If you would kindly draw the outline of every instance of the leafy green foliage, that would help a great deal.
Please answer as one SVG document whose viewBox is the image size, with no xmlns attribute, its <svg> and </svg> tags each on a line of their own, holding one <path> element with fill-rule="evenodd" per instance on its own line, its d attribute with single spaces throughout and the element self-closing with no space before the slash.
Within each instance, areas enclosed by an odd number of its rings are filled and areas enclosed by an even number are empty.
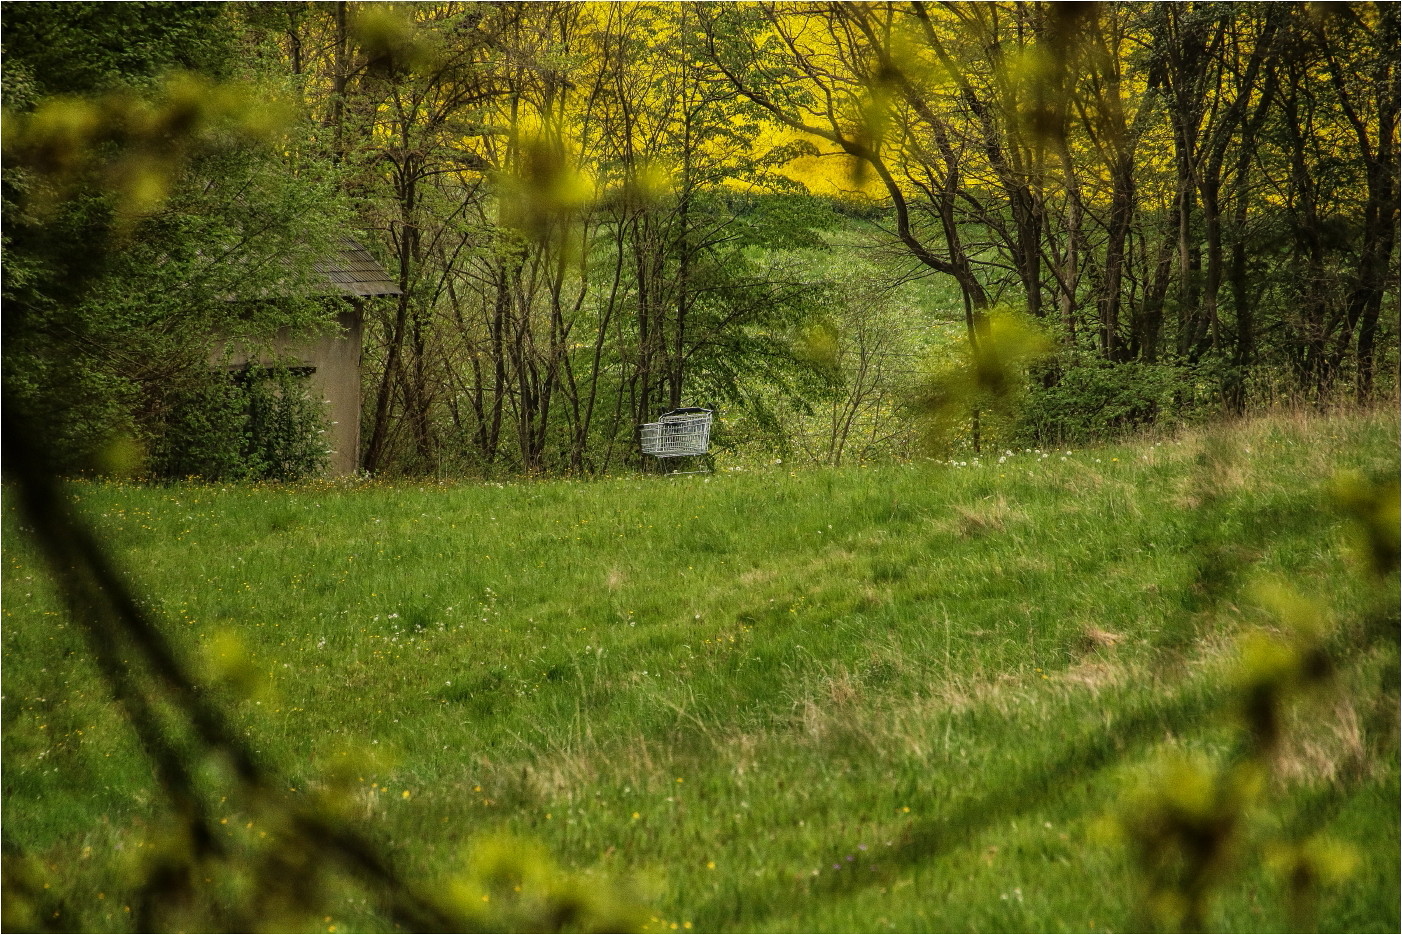
<svg viewBox="0 0 1402 935">
<path fill-rule="evenodd" d="M 224 373 L 209 371 L 207 378 L 176 396 L 158 436 L 150 470 L 162 478 L 199 478 L 209 481 L 297 480 L 320 474 L 327 465 L 326 422 L 320 400 L 310 395 L 303 379 L 285 367 L 256 367 Z"/>
<path fill-rule="evenodd" d="M 1156 426 L 1169 427 L 1190 424 L 1214 410 L 1205 389 L 1190 370 L 1169 365 L 1134 362 L 1115 363 L 1069 355 L 1035 369 L 1014 417 L 1014 440 L 1043 444 L 1085 445 L 1134 434 Z"/>
<path fill-rule="evenodd" d="M 87 468 L 109 438 L 125 434 L 149 445 L 159 435 L 163 412 L 174 404 L 172 399 L 201 385 L 223 341 L 258 346 L 280 329 L 305 336 L 328 324 L 326 302 L 308 296 L 317 286 L 312 265 L 335 249 L 334 210 L 322 213 L 326 189 L 290 178 L 260 156 L 248 152 L 201 159 L 160 215 L 141 222 L 138 235 L 114 247 L 102 232 L 112 218 L 110 202 L 103 196 L 82 196 L 41 219 L 8 218 L 8 267 L 18 272 L 5 280 L 5 387 L 15 400 L 53 425 L 60 470 Z"/>
<path fill-rule="evenodd" d="M 295 151 L 299 142 L 282 133 L 277 97 L 249 86 L 219 85 L 192 73 L 157 74 L 172 62 L 140 51 L 109 61 L 103 33 L 65 33 L 67 44 L 88 43 L 91 55 L 74 55 L 72 75 L 55 66 L 45 88 L 94 92 L 88 96 L 7 97 L 5 177 L 4 385 L 7 398 L 51 427 L 53 469 L 66 472 L 98 468 L 102 452 L 118 437 L 146 447 L 157 442 L 166 410 L 207 383 L 209 362 L 224 342 L 265 343 L 280 329 L 306 335 L 327 324 L 326 305 L 310 296 L 323 288 L 313 267 L 334 250 L 341 213 L 329 176 L 291 171 L 270 141 Z M 228 32 L 204 20 L 225 15 L 214 7 L 168 10 L 158 6 L 81 4 L 76 16 L 100 16 L 138 31 L 163 29 L 201 31 L 207 53 L 187 47 L 189 55 L 233 54 Z M 45 4 L 24 4 L 13 13 L 15 48 L 6 57 L 19 76 L 45 62 L 38 39 L 60 14 Z"/>
<path fill-rule="evenodd" d="M 159 435 L 152 454 L 151 469 L 159 477 L 203 477 L 211 480 L 240 479 L 251 476 L 253 466 L 244 460 L 248 444 L 248 401 L 246 392 L 231 376 L 210 372 L 208 379 L 173 398 L 164 432 Z"/>
<path fill-rule="evenodd" d="M 248 435 L 251 445 L 246 461 L 258 471 L 253 477 L 284 481 L 297 480 L 320 473 L 326 466 L 328 453 L 325 437 L 326 423 L 321 400 L 310 393 L 303 380 L 283 368 L 274 368 L 249 380 Z"/>
<path fill-rule="evenodd" d="M 171 70 L 197 72 L 213 78 L 229 77 L 237 50 L 234 24 L 221 5 L 166 2 L 115 4 L 96 2 L 4 2 L 5 29 L 2 43 L 5 58 L 4 93 L 7 108 L 22 108 L 35 99 L 52 95 L 87 95 L 145 84 Z"/>
</svg>

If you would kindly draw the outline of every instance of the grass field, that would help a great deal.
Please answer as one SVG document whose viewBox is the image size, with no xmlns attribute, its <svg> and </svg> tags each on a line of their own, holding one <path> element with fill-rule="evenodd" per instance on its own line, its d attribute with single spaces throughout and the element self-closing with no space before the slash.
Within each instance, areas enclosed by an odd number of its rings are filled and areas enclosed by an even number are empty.
<svg viewBox="0 0 1402 935">
<path fill-rule="evenodd" d="M 257 487 L 77 485 L 72 493 L 190 658 L 245 657 L 252 687 L 234 706 L 234 720 L 298 796 L 350 763 L 355 821 L 419 879 L 434 880 L 461 866 L 469 841 L 503 832 L 540 842 L 557 863 L 603 885 L 633 885 L 655 930 L 819 931 L 824 930 L 1132 930 L 1145 922 L 1132 851 L 1106 829 L 1167 752 L 1221 761 L 1241 743 L 1232 700 L 1242 633 L 1279 624 L 1257 595 L 1277 581 L 1326 608 L 1336 669 L 1331 686 L 1293 711 L 1263 807 L 1251 813 L 1208 920 L 1216 930 L 1292 930 L 1287 886 L 1269 866 L 1266 842 L 1324 833 L 1352 848 L 1357 865 L 1319 894 L 1317 922 L 1325 930 L 1398 931 L 1398 638 L 1360 623 L 1378 610 L 1379 592 L 1349 554 L 1347 528 L 1324 493 L 1338 469 L 1395 478 L 1399 444 L 1394 413 L 1324 417 L 1283 415 L 1174 438 L 1082 451 L 986 453 L 980 463 L 887 465 L 789 472 L 786 466 L 676 478 L 645 476 L 491 484 Z M 130 927 L 124 860 L 158 828 L 159 795 L 147 766 L 7 509 L 3 585 L 4 843 L 42 863 L 65 931 Z M 385 923 L 354 900 L 322 930 L 379 930 Z M 230 813 L 230 834 L 251 830 L 248 816 Z M 1396 613 L 1395 576 L 1380 599 Z"/>
</svg>

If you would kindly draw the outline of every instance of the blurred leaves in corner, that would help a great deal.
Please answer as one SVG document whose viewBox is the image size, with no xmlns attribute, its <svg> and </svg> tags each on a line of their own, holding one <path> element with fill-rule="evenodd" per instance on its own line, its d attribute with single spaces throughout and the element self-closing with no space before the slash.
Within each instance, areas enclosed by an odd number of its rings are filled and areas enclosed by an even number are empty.
<svg viewBox="0 0 1402 935">
<path fill-rule="evenodd" d="M 503 171 L 498 177 L 501 194 L 501 219 L 503 224 L 520 231 L 533 242 L 543 245 L 553 241 L 567 257 L 575 253 L 580 247 L 570 233 L 576 219 L 597 200 L 596 185 L 579 167 L 563 139 L 556 133 L 525 134 L 521 136 L 514 170 Z"/>
<path fill-rule="evenodd" d="M 470 921 L 482 931 L 576 931 L 593 932 L 642 931 L 648 919 L 641 900 L 625 887 L 566 872 L 556 865 L 545 848 L 536 842 L 504 835 L 479 837 L 468 848 L 463 872 L 447 880 L 442 889 L 450 916 Z"/>
<path fill-rule="evenodd" d="M 1259 793 L 1264 777 L 1254 763 L 1248 762 L 1220 770 L 1204 759 L 1170 753 L 1153 768 L 1123 804 L 1118 826 L 1140 867 L 1145 890 L 1141 904 L 1149 917 L 1143 922 L 1161 931 L 1192 931 L 1205 929 L 1211 896 L 1239 859 L 1241 833 L 1247 809 Z"/>
<path fill-rule="evenodd" d="M 1357 870 L 1361 860 L 1357 850 L 1351 846 L 1323 835 L 1315 835 L 1301 842 L 1288 844 L 1276 843 L 1266 849 L 1265 865 L 1282 880 L 1289 895 L 1289 909 L 1292 922 L 1297 932 L 1314 930 L 1320 888 L 1344 884 Z"/>
<path fill-rule="evenodd" d="M 192 155 L 236 140 L 269 144 L 288 124 L 290 112 L 285 105 L 254 88 L 218 83 L 192 73 L 174 72 L 166 76 L 150 99 L 124 89 L 96 97 L 57 96 L 44 99 L 31 112 L 4 112 L 3 154 L 9 165 L 30 174 L 26 204 L 41 216 L 93 183 L 113 196 L 114 234 L 129 234 L 135 222 L 159 210 Z"/>
<path fill-rule="evenodd" d="M 422 73 L 432 70 L 442 59 L 441 51 L 436 45 L 431 33 L 416 28 L 411 15 L 402 5 L 386 3 L 372 3 L 355 8 L 349 27 L 356 44 L 365 56 L 368 73 L 389 79 L 407 73 Z"/>
<path fill-rule="evenodd" d="M 935 451 L 943 447 L 959 424 L 974 410 L 1009 411 L 1017 405 L 1024 391 L 1027 368 L 1053 350 L 1052 341 L 1040 327 L 1026 316 L 1004 307 L 976 315 L 969 340 L 959 358 L 937 370 L 917 392 L 912 404 L 914 411 L 924 420 L 927 445 Z"/>
<path fill-rule="evenodd" d="M 1353 520 L 1351 534 L 1355 553 L 1380 579 L 1397 572 L 1402 551 L 1399 547 L 1399 526 L 1402 522 L 1402 512 L 1399 508 L 1399 482 L 1396 474 L 1379 480 L 1372 480 L 1355 471 L 1345 471 L 1335 476 L 1331 491 L 1334 502 L 1343 513 Z"/>
<path fill-rule="evenodd" d="M 1286 735 L 1291 706 L 1308 699 L 1338 698 L 1337 663 L 1329 651 L 1338 631 L 1327 605 L 1304 596 L 1282 582 L 1261 579 L 1249 589 L 1252 600 L 1272 618 L 1272 626 L 1249 629 L 1240 639 L 1238 657 L 1230 670 L 1241 741 L 1233 758 L 1223 766 L 1171 752 L 1140 787 L 1126 796 L 1114 826 L 1135 857 L 1144 888 L 1145 923 L 1164 931 L 1208 930 L 1211 898 L 1235 882 L 1239 866 L 1249 850 L 1282 879 L 1292 923 L 1298 932 L 1314 929 L 1320 890 L 1346 881 L 1360 862 L 1353 847 L 1320 834 L 1286 830 L 1249 842 L 1247 831 L 1252 828 L 1268 782 L 1278 776 L 1289 739 Z M 1340 474 L 1332 483 L 1333 500 L 1355 520 L 1355 548 L 1381 580 L 1396 571 L 1398 550 L 1398 486 L 1394 477 L 1372 483 L 1356 474 Z"/>
<path fill-rule="evenodd" d="M 1325 645 L 1330 629 L 1327 609 L 1278 582 L 1259 582 L 1254 589 L 1255 601 L 1278 622 L 1271 630 L 1258 629 L 1249 632 L 1241 639 L 1239 659 L 1235 673 L 1239 712 L 1251 743 L 1251 753 L 1268 766 L 1281 748 L 1284 717 L 1289 704 L 1327 682 L 1334 669 Z"/>
</svg>

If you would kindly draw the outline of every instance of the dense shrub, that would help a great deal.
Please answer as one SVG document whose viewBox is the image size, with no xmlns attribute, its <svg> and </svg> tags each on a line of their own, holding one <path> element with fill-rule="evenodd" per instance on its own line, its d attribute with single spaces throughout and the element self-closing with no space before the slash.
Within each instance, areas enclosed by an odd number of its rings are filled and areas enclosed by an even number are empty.
<svg viewBox="0 0 1402 935">
<path fill-rule="evenodd" d="M 247 385 L 249 432 L 249 463 L 258 465 L 259 477 L 276 480 L 293 480 L 325 471 L 328 459 L 325 417 L 319 400 L 308 391 L 306 380 L 284 369 L 262 371 L 259 379 L 251 380 Z"/>
<path fill-rule="evenodd" d="M 1192 421 L 1206 410 L 1212 393 L 1193 370 L 1172 365 L 1137 362 L 1113 363 L 1104 361 L 1062 358 L 1034 371 L 1026 397 L 1022 401 L 1013 431 L 1020 441 L 1048 444 L 1088 444 L 1167 423 L 1175 424 Z"/>
<path fill-rule="evenodd" d="M 283 367 L 254 367 L 227 373 L 210 373 L 206 380 L 179 394 L 166 420 L 165 430 L 153 447 L 152 473 L 163 478 L 199 477 L 208 480 L 294 480 L 322 472 L 327 464 L 326 425 L 320 402 L 308 392 L 305 378 Z"/>
</svg>

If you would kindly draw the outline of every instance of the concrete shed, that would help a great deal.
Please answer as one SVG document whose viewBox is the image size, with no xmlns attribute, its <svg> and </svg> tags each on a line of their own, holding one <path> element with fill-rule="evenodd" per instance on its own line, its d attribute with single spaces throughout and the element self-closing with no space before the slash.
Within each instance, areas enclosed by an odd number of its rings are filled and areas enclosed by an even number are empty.
<svg viewBox="0 0 1402 935">
<path fill-rule="evenodd" d="M 294 361 L 299 371 L 308 375 L 310 391 L 325 400 L 328 418 L 332 423 L 328 440 L 330 450 L 329 473 L 339 476 L 354 473 L 359 467 L 361 407 L 361 357 L 365 299 L 375 297 L 400 295 L 401 290 L 362 244 L 346 236 L 333 256 L 315 266 L 324 278 L 326 295 L 344 298 L 336 315 L 336 331 L 310 340 L 280 333 L 273 338 L 271 349 L 276 356 Z M 234 348 L 231 356 L 220 355 L 221 364 L 246 367 L 252 360 L 247 352 Z"/>
</svg>

